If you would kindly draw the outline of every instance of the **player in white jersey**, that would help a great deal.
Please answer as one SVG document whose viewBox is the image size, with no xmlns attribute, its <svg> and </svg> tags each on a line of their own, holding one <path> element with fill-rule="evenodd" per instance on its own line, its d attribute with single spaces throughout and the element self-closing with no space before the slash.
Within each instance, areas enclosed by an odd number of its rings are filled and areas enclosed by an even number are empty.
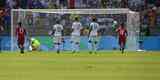
<svg viewBox="0 0 160 80">
<path fill-rule="evenodd" d="M 80 42 L 80 35 L 82 27 L 82 25 L 80 21 L 79 23 L 78 17 L 76 17 L 74 22 L 72 24 L 72 30 L 71 37 L 72 51 L 73 53 L 78 52 L 79 52 Z"/>
<path fill-rule="evenodd" d="M 96 21 L 96 18 L 93 18 L 91 24 L 90 22 L 89 31 L 89 36 L 88 34 L 89 40 L 89 44 L 88 44 L 90 51 L 90 55 L 92 52 L 96 53 L 97 49 L 98 39 L 98 35 L 99 25 Z"/>
<path fill-rule="evenodd" d="M 55 48 L 58 54 L 59 52 L 60 54 L 61 47 L 60 46 L 62 42 L 63 31 L 63 27 L 58 20 L 54 26 L 53 24 L 53 30 L 52 31 L 53 37 Z"/>
</svg>

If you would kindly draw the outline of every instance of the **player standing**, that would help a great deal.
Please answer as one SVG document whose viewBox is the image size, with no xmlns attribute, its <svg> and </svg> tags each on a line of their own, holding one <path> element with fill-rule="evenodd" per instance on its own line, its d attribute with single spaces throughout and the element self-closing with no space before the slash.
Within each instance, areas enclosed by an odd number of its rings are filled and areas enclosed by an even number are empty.
<svg viewBox="0 0 160 80">
<path fill-rule="evenodd" d="M 124 23 L 122 23 L 116 30 L 117 34 L 118 32 L 119 41 L 120 51 L 122 51 L 122 55 L 124 53 L 124 49 L 125 49 L 127 34 L 128 36 L 127 30 L 124 25 Z"/>
<path fill-rule="evenodd" d="M 58 54 L 60 53 L 61 47 L 60 46 L 62 42 L 63 32 L 63 27 L 58 20 L 57 22 L 56 20 L 56 24 L 54 25 L 53 26 L 52 35 L 53 33 L 54 42 L 55 48 Z"/>
<path fill-rule="evenodd" d="M 82 28 L 82 24 L 81 23 L 78 19 L 78 17 L 75 17 L 75 21 L 73 22 L 72 27 L 71 39 L 72 49 L 72 53 L 78 52 L 77 53 L 79 52 L 80 42 L 80 33 Z"/>
<path fill-rule="evenodd" d="M 88 34 L 89 40 L 89 45 L 90 53 L 89 51 L 90 54 L 94 51 L 95 54 L 97 50 L 98 39 L 98 35 L 99 25 L 96 21 L 97 21 L 95 17 L 93 19 L 92 17 L 92 22 L 90 23 L 89 30 L 89 36 Z"/>
<path fill-rule="evenodd" d="M 20 50 L 20 53 L 24 53 L 24 47 L 25 39 L 26 31 L 24 27 L 23 29 L 21 22 L 20 23 L 19 21 L 18 26 L 16 29 L 16 34 L 17 38 L 18 46 Z"/>
</svg>

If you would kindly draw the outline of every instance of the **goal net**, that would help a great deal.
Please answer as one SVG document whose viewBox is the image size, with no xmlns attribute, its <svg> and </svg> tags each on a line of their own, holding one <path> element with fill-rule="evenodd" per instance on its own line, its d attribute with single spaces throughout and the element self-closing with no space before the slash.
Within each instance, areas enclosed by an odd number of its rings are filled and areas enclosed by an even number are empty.
<svg viewBox="0 0 160 80">
<path fill-rule="evenodd" d="M 68 43 L 64 43 L 66 44 L 62 47 L 65 47 L 65 50 L 69 50 L 69 41 L 71 30 L 71 26 L 75 16 L 79 18 L 79 19 L 82 24 L 83 28 L 83 32 L 81 32 L 82 36 L 82 40 L 81 40 L 83 44 L 81 44 L 82 48 L 82 49 L 86 49 L 87 37 L 87 30 L 91 21 L 91 17 L 96 17 L 100 26 L 100 33 L 101 37 L 99 45 L 100 47 L 98 48 L 103 50 L 112 49 L 118 49 L 118 44 L 115 29 L 119 23 L 125 23 L 126 28 L 127 26 L 128 34 L 127 43 L 126 48 L 129 50 L 134 50 L 138 49 L 137 41 L 139 30 L 140 22 L 139 13 L 131 11 L 128 9 L 122 8 L 119 9 L 12 9 L 11 14 L 11 50 L 17 50 L 16 37 L 15 31 L 17 26 L 17 22 L 21 22 L 23 27 L 27 30 L 27 36 L 30 37 L 36 37 L 41 43 L 41 48 L 43 48 L 45 50 L 51 50 L 53 45 L 53 41 L 50 37 L 48 33 L 52 28 L 53 25 L 55 24 L 56 20 L 60 20 L 60 22 L 64 27 L 65 40 L 68 40 Z M 28 38 L 26 38 L 25 48 L 28 48 L 29 42 L 28 43 Z M 107 39 L 111 39 L 112 43 L 113 44 L 108 44 L 111 42 L 107 40 Z M 106 38 L 106 36 L 107 36 L 109 37 Z M 106 41 L 105 42 L 105 37 L 106 39 Z M 107 45 L 108 47 L 105 46 Z"/>
</svg>

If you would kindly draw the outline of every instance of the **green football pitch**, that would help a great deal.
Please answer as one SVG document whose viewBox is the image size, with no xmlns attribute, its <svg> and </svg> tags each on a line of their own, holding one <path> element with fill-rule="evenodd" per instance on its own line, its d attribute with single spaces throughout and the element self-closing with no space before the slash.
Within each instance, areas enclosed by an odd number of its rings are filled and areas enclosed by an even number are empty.
<svg viewBox="0 0 160 80">
<path fill-rule="evenodd" d="M 90 53 L 84 51 L 77 54 L 73 54 L 70 52 L 62 52 L 62 54 L 57 54 L 54 52 L 26 52 L 25 54 L 21 54 L 17 52 L 1 52 L 0 55 L 0 80 L 160 80 L 160 52 L 127 52 L 124 54 L 122 54 L 118 51 L 102 51 L 97 54 L 88 54 Z"/>
</svg>

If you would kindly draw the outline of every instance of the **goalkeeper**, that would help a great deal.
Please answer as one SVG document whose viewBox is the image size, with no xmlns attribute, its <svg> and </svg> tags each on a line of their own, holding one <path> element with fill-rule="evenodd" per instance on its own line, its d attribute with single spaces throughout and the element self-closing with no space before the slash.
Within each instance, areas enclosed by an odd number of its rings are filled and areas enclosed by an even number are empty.
<svg viewBox="0 0 160 80">
<path fill-rule="evenodd" d="M 40 45 L 41 45 L 39 41 L 40 40 L 34 39 L 36 38 L 31 38 L 30 43 L 29 50 L 32 51 L 39 51 L 40 49 Z"/>
</svg>

